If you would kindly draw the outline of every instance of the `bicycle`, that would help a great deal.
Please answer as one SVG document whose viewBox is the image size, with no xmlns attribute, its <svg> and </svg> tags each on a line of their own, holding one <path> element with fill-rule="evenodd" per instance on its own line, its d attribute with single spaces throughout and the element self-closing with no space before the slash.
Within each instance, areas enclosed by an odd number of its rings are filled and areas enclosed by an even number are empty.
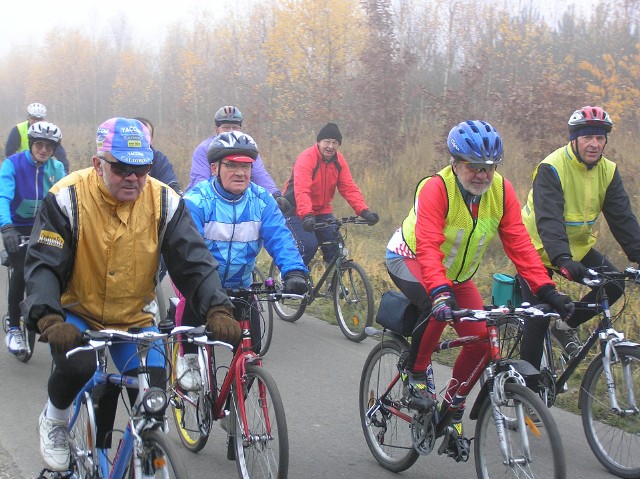
<svg viewBox="0 0 640 479">
<path fill-rule="evenodd" d="M 578 402 L 581 413 L 583 427 L 588 444 L 599 462 L 611 473 L 626 478 L 640 477 L 640 411 L 638 403 L 640 396 L 640 344 L 625 340 L 624 334 L 615 330 L 612 325 L 616 318 L 612 318 L 608 296 L 603 286 L 611 282 L 623 282 L 640 284 L 640 269 L 629 267 L 622 272 L 613 272 L 595 268 L 589 270 L 591 278 L 584 278 L 584 284 L 599 291 L 599 300 L 594 303 L 574 302 L 576 309 L 598 310 L 599 322 L 580 349 L 571 357 L 556 352 L 555 339 L 548 328 L 545 335 L 539 382 L 536 386 L 543 401 L 550 407 L 554 404 L 558 394 L 568 391 L 567 382 L 594 346 L 599 345 L 598 354 L 589 362 L 580 385 Z M 523 332 L 522 322 L 511 320 L 502 327 L 501 335 L 504 339 L 508 356 L 519 355 Z"/>
<path fill-rule="evenodd" d="M 59 479 L 81 479 L 122 478 L 146 479 L 154 477 L 179 479 L 188 477 L 186 468 L 175 446 L 167 436 L 167 420 L 165 412 L 169 402 L 164 389 L 150 385 L 146 369 L 147 356 L 150 349 L 157 347 L 154 342 L 168 338 L 168 333 L 108 330 L 88 331 L 82 334 L 89 344 L 68 351 L 67 358 L 81 351 L 95 351 L 97 360 L 97 369 L 93 376 L 78 394 L 74 402 L 73 411 L 68 428 L 70 452 L 71 456 L 69 470 L 65 472 L 56 472 L 45 469 L 40 473 L 40 478 Z M 133 405 L 128 411 L 128 422 L 112 460 L 108 456 L 108 450 L 96 447 L 96 419 L 92 393 L 97 386 L 106 384 L 138 389 L 138 395 Z M 115 340 L 132 341 L 136 343 L 140 365 L 137 378 L 107 372 L 107 347 Z"/>
<path fill-rule="evenodd" d="M 289 450 L 288 434 L 284 407 L 275 380 L 263 366 L 261 356 L 254 352 L 249 324 L 250 314 L 256 298 L 260 301 L 274 301 L 284 297 L 296 296 L 278 292 L 268 277 L 265 287 L 261 289 L 262 283 L 254 283 L 248 288 L 226 289 L 236 308 L 243 307 L 240 325 L 243 333 L 240 345 L 236 347 L 229 365 L 218 363 L 218 348 L 234 350 L 233 346 L 223 342 L 210 340 L 203 332 L 204 328 L 179 327 L 183 340 L 197 345 L 201 382 L 200 388 L 194 392 L 181 389 L 175 373 L 180 349 L 179 342 L 173 344 L 171 386 L 171 402 L 176 426 L 181 440 L 186 448 L 193 452 L 199 452 L 207 443 L 214 421 L 222 420 L 221 424 L 227 432 L 227 458 L 236 461 L 239 476 L 244 479 L 285 479 L 288 474 Z M 227 371 L 219 385 L 222 371 Z"/>
<path fill-rule="evenodd" d="M 310 278 L 310 292 L 300 300 L 283 299 L 273 304 L 276 314 L 282 319 L 289 322 L 297 321 L 303 314 L 307 306 L 311 304 L 316 298 L 329 296 L 333 298 L 334 309 L 338 324 L 344 335 L 351 341 L 360 342 L 367 337 L 365 329 L 373 323 L 374 307 L 374 296 L 373 289 L 364 269 L 353 260 L 348 258 L 349 252 L 345 244 L 346 235 L 341 234 L 347 224 L 368 225 L 368 221 L 354 216 L 345 218 L 316 223 L 315 229 L 325 228 L 333 225 L 337 226 L 335 238 L 331 241 L 325 242 L 320 245 L 338 245 L 338 253 L 327 266 L 325 271 L 315 285 Z M 276 264 L 272 262 L 269 272 L 269 276 L 275 279 L 277 284 L 280 288 L 283 283 L 283 278 Z M 322 291 L 324 284 L 329 281 L 327 292 Z"/>
<path fill-rule="evenodd" d="M 20 332 L 25 349 L 14 355 L 20 362 L 28 362 L 32 357 L 36 339 L 36 332 L 27 330 L 23 317 L 20 317 L 19 328 Z M 7 293 L 13 272 L 13 268 L 10 263 L 9 256 L 6 250 L 2 250 L 0 253 L 0 264 L 7 267 Z M 3 328 L 6 335 L 10 327 L 9 324 L 9 317 L 7 313 L 3 318 Z M 21 236 L 20 247 L 22 248 L 28 246 L 30 236 Z"/>
<path fill-rule="evenodd" d="M 262 357 L 264 357 L 270 348 L 273 334 L 273 317 L 274 315 L 272 302 L 266 301 L 256 301 L 256 306 L 260 312 L 261 335 L 260 350 L 258 354 Z M 252 273 L 253 283 L 265 284 L 266 279 L 260 268 L 256 265 Z"/>
<path fill-rule="evenodd" d="M 478 477 L 519 477 L 566 478 L 566 465 L 561 437 L 553 418 L 538 396 L 525 386 L 528 376 L 538 372 L 526 361 L 501 358 L 496 323 L 504 313 L 504 308 L 488 311 L 464 310 L 454 313 L 458 320 L 486 321 L 486 334 L 438 342 L 435 352 L 487 340 L 491 346 L 468 379 L 461 383 L 451 403 L 445 400 L 446 408 L 439 408 L 433 371 L 430 365 L 427 371 L 427 386 L 434 403 L 431 408 L 417 411 L 411 407 L 410 399 L 404 392 L 401 376 L 410 346 L 406 338 L 399 332 L 384 327 L 382 331 L 372 327 L 367 328 L 367 334 L 381 336 L 381 340 L 372 350 L 364 364 L 359 391 L 359 404 L 361 423 L 368 447 L 381 466 L 390 471 L 401 472 L 412 466 L 421 455 L 428 455 L 436 446 L 437 438 L 445 437 L 436 452 L 452 457 L 457 462 L 469 460 L 471 440 L 459 436 L 449 422 L 459 403 L 481 379 L 481 389 L 468 417 L 476 420 L 474 443 L 475 464 Z"/>
</svg>

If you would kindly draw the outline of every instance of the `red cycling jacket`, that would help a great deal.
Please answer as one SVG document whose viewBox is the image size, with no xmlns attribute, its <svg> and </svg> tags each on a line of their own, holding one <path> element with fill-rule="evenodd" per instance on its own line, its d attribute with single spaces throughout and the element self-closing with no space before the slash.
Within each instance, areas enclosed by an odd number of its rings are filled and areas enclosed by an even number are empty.
<svg viewBox="0 0 640 479">
<path fill-rule="evenodd" d="M 332 213 L 332 203 L 336 188 L 353 209 L 357 215 L 368 208 L 361 192 L 353 179 L 346 161 L 338 151 L 329 162 L 324 161 L 317 144 L 304 150 L 295 161 L 291 174 L 285 185 L 283 194 L 296 210 L 297 215 L 301 218 L 309 214 L 315 215 Z"/>
</svg>

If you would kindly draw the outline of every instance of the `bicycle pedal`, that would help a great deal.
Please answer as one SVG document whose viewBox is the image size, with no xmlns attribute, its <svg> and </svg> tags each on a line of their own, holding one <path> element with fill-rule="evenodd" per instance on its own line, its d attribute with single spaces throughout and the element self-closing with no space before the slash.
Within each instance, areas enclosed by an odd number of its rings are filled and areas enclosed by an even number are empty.
<svg viewBox="0 0 640 479">
<path fill-rule="evenodd" d="M 453 458 L 456 462 L 467 462 L 470 456 L 470 448 L 471 440 L 463 436 L 459 436 L 456 430 L 451 426 L 447 426 L 445 429 L 444 438 L 442 443 L 438 450 L 439 455 L 445 454 L 449 457 Z"/>
</svg>

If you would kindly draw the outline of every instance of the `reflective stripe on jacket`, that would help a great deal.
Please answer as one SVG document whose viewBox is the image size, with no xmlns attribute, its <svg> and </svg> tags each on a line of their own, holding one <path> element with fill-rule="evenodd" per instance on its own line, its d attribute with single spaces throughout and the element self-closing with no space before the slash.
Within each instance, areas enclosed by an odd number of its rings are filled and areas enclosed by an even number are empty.
<svg viewBox="0 0 640 479">
<path fill-rule="evenodd" d="M 562 214 L 565 231 L 554 232 L 554 236 L 568 239 L 571 257 L 579 262 L 596 243 L 596 238 L 593 232 L 594 224 L 603 208 L 608 188 L 612 181 L 616 168 L 615 163 L 603 157 L 591 168 L 578 160 L 569 144 L 556 150 L 541 162 L 551 166 L 556 174 L 564 197 L 564 210 Z M 551 261 L 557 258 L 549 258 L 538 231 L 536 220 L 533 190 L 530 190 L 526 204 L 522 209 L 522 218 L 534 245 L 546 266 L 551 267 Z M 540 168 L 540 164 L 535 169 L 532 175 L 534 182 Z M 544 208 L 544 204 L 537 207 Z"/>
<path fill-rule="evenodd" d="M 473 218 L 463 198 L 451 166 L 447 166 L 434 177 L 426 178 L 420 182 L 416 190 L 414 207 L 404 221 L 402 229 L 405 242 L 415 253 L 416 249 L 415 228 L 419 194 L 425 183 L 433 178 L 439 177 L 444 181 L 448 200 L 448 205 L 444 231 L 445 240 L 440 249 L 444 255 L 443 264 L 446 270 L 447 278 L 454 282 L 462 282 L 470 279 L 476 272 L 489 242 L 497 232 L 504 213 L 504 190 L 502 177 L 496 172 L 490 189 L 482 196 L 479 206 L 477 219 Z"/>
</svg>

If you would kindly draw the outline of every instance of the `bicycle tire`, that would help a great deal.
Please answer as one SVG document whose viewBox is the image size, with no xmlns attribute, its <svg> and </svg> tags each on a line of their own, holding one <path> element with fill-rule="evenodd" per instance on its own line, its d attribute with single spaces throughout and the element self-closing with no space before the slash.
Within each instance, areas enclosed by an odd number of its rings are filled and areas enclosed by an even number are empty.
<svg viewBox="0 0 640 479">
<path fill-rule="evenodd" d="M 601 464 L 611 473 L 624 478 L 636 478 L 640 476 L 640 415 L 636 412 L 623 417 L 613 412 L 611 408 L 602 358 L 604 353 L 600 353 L 589 365 L 582 381 L 579 400 L 583 426 L 586 438 L 592 451 Z M 621 409 L 631 410 L 640 398 L 640 346 L 615 346 L 618 361 L 611 360 L 611 367 L 617 402 Z M 628 378 L 631 384 L 627 383 L 623 375 L 625 367 L 628 367 Z M 634 394 L 635 404 L 630 404 L 630 394 Z"/>
<path fill-rule="evenodd" d="M 188 479 L 188 474 L 187 469 L 183 461 L 174 444 L 162 430 L 155 429 L 141 432 L 142 445 L 141 450 L 141 457 L 143 472 L 143 477 L 170 479 Z M 135 479 L 135 472 L 133 467 L 134 459 L 134 454 L 131 454 L 131 461 L 128 470 L 128 478 Z"/>
<path fill-rule="evenodd" d="M 20 328 L 23 335 L 23 339 L 25 339 L 29 346 L 29 351 L 25 350 L 20 352 L 15 355 L 18 361 L 25 363 L 29 361 L 33 355 L 36 339 L 36 333 L 27 329 L 23 319 L 21 317 L 20 322 Z"/>
<path fill-rule="evenodd" d="M 399 372 L 398 365 L 401 357 L 409 348 L 408 343 L 403 344 L 384 338 L 382 342 L 378 343 L 369 354 L 364 364 L 359 387 L 359 407 L 361 423 L 366 442 L 372 454 L 379 464 L 386 469 L 393 472 L 400 472 L 409 468 L 417 461 L 419 454 L 414 448 L 409 423 L 386 409 L 383 403 L 371 420 L 367 416 L 367 412 L 378 402 L 380 397 L 387 389 Z M 388 404 L 393 404 L 394 408 L 409 416 L 413 414 L 402 401 L 402 382 L 398 381 L 388 393 Z"/>
<path fill-rule="evenodd" d="M 354 261 L 345 261 L 334 272 L 332 279 L 332 290 L 335 314 L 339 326 L 346 338 L 355 342 L 360 342 L 367 337 L 365 329 L 373 323 L 374 305 L 373 288 L 363 268 Z"/>
<path fill-rule="evenodd" d="M 289 322 L 296 322 L 304 313 L 306 308 L 306 304 L 304 300 L 292 299 L 287 298 L 271 303 L 278 317 L 283 320 Z M 277 289 L 282 290 L 283 284 L 283 279 L 279 269 L 276 264 L 272 261 L 269 271 L 269 277 L 274 279 Z"/>
<path fill-rule="evenodd" d="M 275 381 L 268 371 L 259 366 L 247 364 L 245 380 L 242 385 L 243 389 L 241 393 L 245 401 L 245 414 L 251 440 L 246 440 L 243 434 L 242 419 L 238 404 L 238 391 L 235 384 L 231 391 L 231 403 L 229 421 L 229 448 L 233 451 L 240 479 L 286 479 L 288 475 L 289 457 L 289 446 L 287 426 L 283 403 Z"/>
<path fill-rule="evenodd" d="M 171 356 L 171 386 L 174 390 L 174 397 L 171 404 L 175 425 L 181 441 L 186 448 L 194 453 L 203 449 L 207 442 L 210 434 L 212 421 L 211 412 L 211 404 L 206 395 L 205 386 L 196 391 L 184 391 L 180 388 L 176 375 L 180 344 L 177 340 L 173 345 Z"/>
<path fill-rule="evenodd" d="M 98 454 L 96 444 L 96 428 L 94 407 L 91 397 L 89 393 L 85 393 L 82 397 L 78 415 L 69 433 L 70 465 L 70 469 L 77 479 L 97 479 L 99 476 Z"/>
<path fill-rule="evenodd" d="M 499 413 L 505 420 L 504 432 L 506 451 L 510 456 L 505 460 L 500 447 L 491 397 L 487 395 L 480 409 L 475 430 L 474 451 L 476 470 L 478 478 L 512 477 L 566 478 L 566 465 L 562 440 L 556 424 L 549 410 L 542 402 L 536 393 L 519 384 L 506 383 L 504 392 L 508 403 L 500 407 Z M 519 423 L 525 425 L 526 441 L 519 427 Z M 538 421 L 534 420 L 537 414 Z M 522 477 L 518 472 L 523 472 Z M 518 407 L 519 404 L 526 407 Z"/>
<path fill-rule="evenodd" d="M 266 301 L 257 301 L 256 306 L 260 314 L 261 322 L 260 320 L 261 328 L 261 338 L 259 356 L 265 356 L 269 349 L 272 341 L 273 331 L 273 307 L 272 302 Z M 254 282 L 259 282 L 264 284 L 265 277 L 261 270 L 256 266 L 255 266 L 252 274 Z"/>
</svg>

